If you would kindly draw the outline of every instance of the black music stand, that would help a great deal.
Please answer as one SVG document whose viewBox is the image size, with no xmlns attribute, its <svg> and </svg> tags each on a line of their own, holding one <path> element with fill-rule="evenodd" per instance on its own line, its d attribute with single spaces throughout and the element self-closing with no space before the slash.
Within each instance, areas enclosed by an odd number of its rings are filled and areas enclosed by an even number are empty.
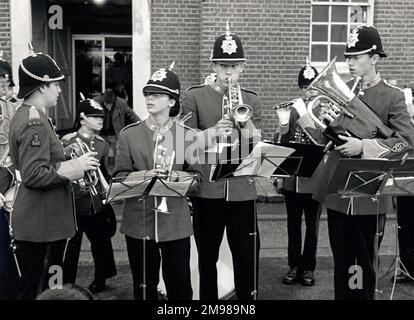
<svg viewBox="0 0 414 320">
<path fill-rule="evenodd" d="M 383 195 L 400 196 L 414 196 L 414 172 L 412 166 L 408 164 L 404 171 L 400 170 L 396 171 L 393 170 L 388 173 L 386 181 L 383 182 L 380 188 Z M 386 272 L 383 276 L 384 277 L 391 273 L 392 268 L 394 267 L 393 274 L 394 272 L 394 278 L 390 298 L 392 301 L 395 289 L 397 276 L 400 272 L 404 274 L 411 279 L 414 280 L 414 275 L 411 275 L 402 261 L 400 256 L 399 243 L 399 230 L 401 227 L 398 223 L 398 216 L 397 221 L 394 227 L 396 231 L 395 236 L 395 257 L 393 261 Z M 398 211 L 398 203 L 396 202 L 395 210 Z"/>
<path fill-rule="evenodd" d="M 138 202 L 142 202 L 143 210 L 142 218 L 144 231 L 143 242 L 143 280 L 140 286 L 141 286 L 143 295 L 143 300 L 146 300 L 146 241 L 150 239 L 146 234 L 145 228 L 146 204 L 146 199 L 149 195 L 150 191 L 155 184 L 157 177 L 151 177 L 147 178 L 143 177 L 137 177 L 137 180 L 134 180 L 130 177 L 121 177 L 112 179 L 108 192 L 106 201 L 109 203 L 118 200 L 126 199 L 134 197 L 138 197 Z"/>
<path fill-rule="evenodd" d="M 274 146 L 273 151 L 285 152 L 285 156 L 270 156 L 271 152 L 265 153 L 267 152 L 262 153 L 260 149 L 258 153 L 254 148 L 249 156 L 243 159 L 240 158 L 236 159 L 225 159 L 220 162 L 220 157 L 218 163 L 212 167 L 212 171 L 210 175 L 210 181 L 224 181 L 235 180 L 245 178 L 249 178 L 253 182 L 255 177 L 262 177 L 264 176 L 270 178 L 271 175 L 281 162 L 282 162 L 290 155 L 294 152 L 294 150 L 283 146 Z M 255 199 L 254 201 L 254 219 L 253 223 L 254 227 L 254 232 L 249 234 L 254 237 L 253 240 L 254 250 L 253 254 L 254 264 L 254 287 L 251 293 L 255 301 L 257 298 L 257 280 L 256 276 L 257 272 L 257 264 L 256 260 L 257 252 L 257 227 L 256 223 L 257 211 L 257 204 Z M 262 176 L 261 171 L 267 171 Z M 260 170 L 264 168 L 267 170 Z"/>
<path fill-rule="evenodd" d="M 272 176 L 287 177 L 294 176 L 311 177 L 323 158 L 325 154 L 323 146 L 299 144 L 295 143 L 279 144 L 268 143 L 266 144 L 278 147 L 274 152 L 254 154 L 254 150 L 246 159 L 230 159 L 230 161 L 219 163 L 214 166 L 213 171 L 210 176 L 210 181 L 234 178 L 237 176 L 251 175 L 269 178 L 269 171 L 273 166 L 274 170 L 271 174 Z M 284 151 L 285 155 L 276 155 L 280 150 Z"/>
<path fill-rule="evenodd" d="M 243 163 L 243 159 L 238 159 L 240 163 L 238 164 L 230 163 L 232 164 L 227 164 L 219 163 L 214 167 L 213 165 L 212 171 L 213 171 L 210 175 L 210 181 L 222 181 L 235 180 L 244 178 L 248 178 L 253 179 L 250 181 L 254 181 L 254 177 L 258 176 L 253 174 L 255 168 L 258 160 L 259 162 L 261 157 L 254 157 L 250 161 Z M 254 265 L 254 286 L 253 290 L 251 294 L 254 300 L 257 300 L 257 278 L 256 280 L 257 268 L 256 258 L 257 252 L 257 230 L 256 225 L 257 209 L 256 200 L 254 200 L 254 222 L 253 220 L 254 229 L 253 233 L 248 234 L 254 237 L 253 243 L 254 249 L 253 255 Z M 241 170 L 246 170 L 247 167 L 249 167 L 249 172 L 251 169 L 253 173 L 248 175 L 237 175 L 237 173 L 243 171 Z"/>
<path fill-rule="evenodd" d="M 288 156 L 295 152 L 295 149 L 280 145 L 281 144 L 274 144 L 266 142 L 258 142 L 253 148 L 249 147 L 250 154 L 243 158 L 238 157 L 234 158 L 228 158 L 229 152 L 228 148 L 223 148 L 222 152 L 219 154 L 216 165 L 213 165 L 210 175 L 210 181 L 214 181 L 224 179 L 234 178 L 237 176 L 252 176 L 250 175 L 259 176 L 270 176 L 276 168 L 278 168 L 281 163 L 285 161 Z M 298 160 L 296 163 L 302 159 L 297 156 Z"/>
<path fill-rule="evenodd" d="M 350 198 L 350 203 L 351 215 L 353 215 L 353 198 L 370 198 L 377 203 L 377 220 L 376 243 L 374 255 L 376 260 L 375 269 L 376 274 L 375 297 L 377 297 L 378 290 L 379 250 L 379 237 L 383 235 L 378 231 L 379 207 L 379 197 L 387 195 L 390 196 L 414 194 L 414 159 L 408 159 L 405 157 L 401 160 L 379 159 L 359 159 L 339 158 L 333 159 L 336 165 L 336 169 L 334 174 L 329 181 L 328 194 L 339 194 L 343 198 Z M 396 245 L 396 260 L 392 263 L 396 263 L 395 275 L 397 273 L 400 260 L 398 246 L 398 230 L 399 226 L 397 224 Z M 405 179 L 407 175 L 411 175 L 412 179 Z"/>
<path fill-rule="evenodd" d="M 322 160 L 325 154 L 325 147 L 323 146 L 306 144 L 294 143 L 286 143 L 280 144 L 278 143 L 273 145 L 279 145 L 285 147 L 294 149 L 295 151 L 284 160 L 278 167 L 274 174 L 275 175 L 283 177 L 284 176 L 290 176 L 311 177 L 318 166 Z M 268 158 L 268 160 L 273 158 L 272 157 Z"/>
<path fill-rule="evenodd" d="M 146 206 L 146 199 L 151 196 L 158 197 L 186 197 L 192 186 L 194 186 L 196 182 L 196 175 L 190 174 L 179 177 L 179 181 L 167 181 L 158 176 L 148 177 L 142 176 L 138 176 L 134 179 L 133 173 L 126 177 L 116 178 L 111 181 L 111 185 L 108 192 L 107 201 L 108 202 L 135 197 L 138 197 L 138 202 L 142 202 L 143 210 L 142 218 L 144 231 L 143 242 L 143 282 L 141 285 L 143 292 L 143 300 L 146 300 L 146 241 L 150 239 L 146 234 L 145 228 Z M 154 210 L 155 214 L 155 228 L 157 228 L 157 215 L 159 211 L 155 206 Z M 157 235 L 157 231 L 155 229 L 155 235 Z M 154 240 L 158 243 L 158 238 Z"/>
</svg>

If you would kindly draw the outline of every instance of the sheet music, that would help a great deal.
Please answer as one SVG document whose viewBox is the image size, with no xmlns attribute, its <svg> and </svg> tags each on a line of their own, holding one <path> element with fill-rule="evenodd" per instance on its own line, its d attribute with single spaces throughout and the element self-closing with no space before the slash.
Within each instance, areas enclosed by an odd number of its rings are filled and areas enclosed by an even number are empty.
<svg viewBox="0 0 414 320">
<path fill-rule="evenodd" d="M 184 197 L 188 191 L 191 185 L 194 181 L 194 177 L 190 177 L 192 178 L 182 181 L 174 182 L 161 180 L 157 180 L 151 190 L 149 194 L 150 196 L 154 196 L 177 197 Z"/>
<path fill-rule="evenodd" d="M 269 179 L 278 166 L 290 155 L 295 152 L 295 149 L 278 145 L 271 144 L 260 141 L 256 145 L 253 149 L 249 156 L 244 159 L 235 172 L 233 176 L 243 176 L 247 175 L 256 176 L 260 176 L 265 177 Z M 272 159 L 271 161 L 262 161 L 263 157 L 268 157 Z"/>
<path fill-rule="evenodd" d="M 107 197 L 108 202 L 116 200 L 119 200 L 142 196 L 152 179 L 152 177 L 144 178 L 144 175 L 140 172 L 132 172 L 125 179 L 118 181 L 113 181 L 111 185 L 109 193 Z M 195 183 L 195 175 L 188 174 L 190 175 L 180 176 L 178 181 L 173 182 L 160 179 L 157 179 L 154 185 L 151 189 L 148 195 L 153 196 L 180 197 L 185 196 L 192 184 Z"/>
<path fill-rule="evenodd" d="M 128 181 L 116 182 L 112 182 L 110 189 L 110 192 L 107 197 L 108 202 L 115 200 L 119 200 L 126 199 L 133 197 L 137 197 L 143 194 L 149 183 L 152 180 L 150 179 L 142 181 Z"/>
</svg>

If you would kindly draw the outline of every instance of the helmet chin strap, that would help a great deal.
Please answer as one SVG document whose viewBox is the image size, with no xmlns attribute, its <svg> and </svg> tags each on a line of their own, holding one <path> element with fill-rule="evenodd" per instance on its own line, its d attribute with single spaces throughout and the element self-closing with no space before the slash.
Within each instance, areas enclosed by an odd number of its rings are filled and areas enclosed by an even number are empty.
<svg viewBox="0 0 414 320">
<path fill-rule="evenodd" d="M 95 121 L 94 119 L 90 119 L 82 113 L 81 113 L 80 117 L 87 122 L 87 123 L 90 128 L 91 129 L 99 132 L 102 128 L 102 125 L 98 125 Z"/>
</svg>

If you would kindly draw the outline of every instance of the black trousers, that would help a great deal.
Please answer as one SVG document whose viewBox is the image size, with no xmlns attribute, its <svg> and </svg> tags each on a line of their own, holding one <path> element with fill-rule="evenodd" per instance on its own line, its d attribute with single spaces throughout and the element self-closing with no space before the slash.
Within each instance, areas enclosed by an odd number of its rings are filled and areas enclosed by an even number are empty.
<svg viewBox="0 0 414 320">
<path fill-rule="evenodd" d="M 318 236 L 319 223 L 321 211 L 321 207 L 320 203 L 312 199 L 312 194 L 307 194 L 291 192 L 287 191 L 285 195 L 287 214 L 288 246 L 288 263 L 291 268 L 297 267 L 300 271 L 309 270 L 314 271 L 316 264 L 316 255 Z M 302 216 L 303 212 L 305 216 L 306 230 L 302 254 Z"/>
<path fill-rule="evenodd" d="M 18 290 L 17 300 L 34 300 L 36 296 L 49 287 L 49 279 L 56 274 L 52 271 L 56 268 L 51 269 L 50 267 L 53 266 L 62 267 L 63 257 L 67 240 L 59 240 L 59 241 L 40 243 L 23 241 L 16 241 L 18 248 L 18 259 L 21 270 L 22 276 L 18 281 Z"/>
<path fill-rule="evenodd" d="M 162 273 L 167 293 L 168 300 L 192 300 L 192 295 L 190 261 L 190 237 L 177 240 L 161 242 L 156 243 L 154 240 L 146 240 L 145 251 L 145 283 L 144 280 L 143 267 L 144 251 L 143 240 L 125 236 L 129 261 L 133 279 L 134 300 L 143 300 L 143 286 L 144 282 L 146 286 L 146 300 L 158 300 L 158 289 L 161 258 L 162 256 Z"/>
<path fill-rule="evenodd" d="M 414 276 L 414 197 L 396 197 L 397 205 L 397 220 L 400 227 L 398 234 L 399 248 L 401 261 L 411 276 Z"/>
<path fill-rule="evenodd" d="M 334 278 L 335 300 L 370 300 L 374 299 L 375 292 L 376 272 L 376 254 L 382 239 L 386 218 L 385 214 L 377 215 L 358 215 L 352 216 L 328 209 L 328 224 L 329 238 L 334 260 Z M 362 286 L 355 287 L 353 284 L 355 279 L 356 272 L 351 267 L 358 265 L 362 274 Z M 377 240 L 377 230 L 379 235 Z"/>
<path fill-rule="evenodd" d="M 0 209 L 0 300 L 11 300 L 15 298 L 16 290 L 16 285 L 18 277 L 17 269 L 14 260 L 10 246 L 10 240 L 8 222 L 6 215 L 7 214 L 4 209 Z M 12 180 L 12 176 L 6 168 L 0 166 L 0 193 L 4 194 L 10 187 Z"/>
<path fill-rule="evenodd" d="M 235 289 L 238 300 L 250 300 L 254 298 L 254 289 L 257 289 L 258 280 L 260 239 L 257 224 L 257 218 L 255 212 L 255 201 L 230 202 L 220 199 L 191 198 L 194 214 L 193 220 L 195 240 L 197 245 L 200 280 L 200 300 L 218 300 L 217 270 L 216 265 L 218 261 L 220 245 L 222 241 L 225 227 L 229 246 L 232 254 Z M 255 246 L 255 230 L 256 232 L 256 249 Z"/>
<path fill-rule="evenodd" d="M 101 220 L 95 215 L 78 215 L 77 218 L 78 226 L 78 230 L 73 238 L 69 241 L 65 257 L 64 266 L 64 283 L 76 283 L 77 270 L 83 235 L 85 233 L 91 244 L 91 252 L 93 257 L 95 268 L 94 278 L 97 280 L 104 280 L 114 276 L 117 274 L 112 245 L 111 238 L 105 235 Z"/>
<path fill-rule="evenodd" d="M 6 218 L 6 212 L 2 209 L 0 209 L 0 300 L 14 300 L 16 293 L 16 284 L 18 280 L 18 275 L 17 268 L 15 264 L 12 251 L 10 247 L 10 238 L 9 233 L 8 222 Z"/>
</svg>

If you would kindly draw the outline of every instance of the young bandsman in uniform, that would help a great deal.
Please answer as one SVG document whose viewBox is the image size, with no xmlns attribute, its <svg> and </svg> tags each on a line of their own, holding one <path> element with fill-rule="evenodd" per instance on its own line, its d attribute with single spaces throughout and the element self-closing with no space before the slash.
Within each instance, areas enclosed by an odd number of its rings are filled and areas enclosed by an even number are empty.
<svg viewBox="0 0 414 320">
<path fill-rule="evenodd" d="M 316 266 L 316 255 L 318 236 L 319 222 L 321 211 L 321 203 L 312 199 L 312 195 L 315 185 L 315 180 L 303 177 L 292 177 L 278 180 L 278 184 L 281 184 L 280 191 L 284 193 L 287 213 L 288 245 L 288 260 L 289 270 L 283 278 L 283 283 L 288 285 L 293 284 L 298 281 L 305 286 L 310 286 L 314 285 L 314 277 L 313 273 Z M 317 142 L 309 135 L 296 123 L 299 118 L 299 116 L 295 109 L 282 108 L 277 110 L 279 115 L 287 114 L 289 117 L 289 121 L 285 123 L 279 119 L 279 126 L 275 138 L 275 142 L 290 143 L 315 144 Z M 317 70 L 308 63 L 301 69 L 298 76 L 298 86 L 304 97 L 308 98 L 318 93 L 313 90 L 306 90 L 309 84 L 315 79 L 318 74 Z M 303 212 L 305 216 L 306 226 L 306 233 L 302 251 L 302 216 Z"/>
<path fill-rule="evenodd" d="M 10 64 L 6 61 L 0 58 L 0 194 L 4 194 L 12 188 L 14 180 L 14 172 L 9 153 L 9 140 L 8 142 L 9 130 L 11 121 L 17 108 L 17 104 L 12 93 L 12 88 L 14 84 L 12 77 L 12 72 Z M 15 294 L 15 290 L 17 279 L 17 270 L 13 258 L 10 246 L 10 241 L 8 221 L 8 212 L 0 207 L 0 284 L 0 300 L 13 299 Z M 4 203 L 6 206 L 11 204 Z"/>
<path fill-rule="evenodd" d="M 216 265 L 218 261 L 220 246 L 225 228 L 233 260 L 234 279 L 237 298 L 243 300 L 256 298 L 259 245 L 259 239 L 255 209 L 256 190 L 254 180 L 246 178 L 216 182 L 209 182 L 211 166 L 216 158 L 211 156 L 207 153 L 200 154 L 205 178 L 202 183 L 199 190 L 192 199 L 194 211 L 193 223 L 199 258 L 200 288 L 200 299 L 218 299 L 217 270 Z M 191 117 L 186 123 L 191 127 L 203 130 L 199 140 L 205 139 L 207 148 L 218 140 L 230 136 L 234 142 L 238 139 L 242 148 L 249 144 L 252 140 L 261 140 L 260 132 L 255 128 L 260 128 L 261 114 L 261 109 L 259 97 L 255 92 L 242 88 L 239 92 L 238 101 L 233 101 L 234 106 L 242 101 L 253 108 L 251 119 L 247 121 L 244 128 L 236 127 L 235 121 L 224 114 L 223 107 L 229 95 L 227 91 L 229 80 L 236 89 L 240 76 L 244 69 L 246 60 L 241 41 L 238 36 L 230 32 L 228 26 L 225 34 L 219 36 L 215 41 L 211 57 L 211 66 L 217 77 L 216 81 L 210 84 L 191 87 L 187 89 L 183 102 L 183 109 L 186 114 L 191 113 Z"/>
<path fill-rule="evenodd" d="M 67 239 L 71 238 L 75 233 L 76 223 L 73 204 L 71 180 L 82 178 L 85 171 L 94 170 L 99 166 L 98 160 L 93 157 L 94 153 L 85 154 L 77 159 L 67 160 L 63 147 L 55 132 L 50 119 L 47 115 L 47 109 L 56 105 L 60 92 L 59 82 L 65 78 L 55 61 L 46 54 L 33 52 L 19 64 L 19 87 L 18 98 L 24 99 L 23 103 L 18 109 L 11 123 L 9 139 L 10 145 L 10 156 L 15 167 L 20 173 L 22 182 L 18 188 L 16 199 L 13 210 L 10 216 L 18 251 L 18 260 L 22 275 L 18 288 L 18 299 L 33 299 L 48 286 L 49 277 L 57 271 L 49 270 L 50 265 L 61 266 Z"/>
<path fill-rule="evenodd" d="M 83 233 L 85 233 L 91 244 L 91 250 L 95 266 L 95 271 L 94 280 L 88 288 L 93 293 L 97 293 L 105 290 L 105 283 L 107 279 L 116 275 L 116 269 L 111 240 L 111 236 L 108 232 L 107 223 L 105 223 L 103 210 L 113 210 L 110 205 L 103 206 L 102 201 L 104 190 L 102 190 L 101 182 L 100 178 L 96 187 L 98 194 L 93 196 L 89 191 L 80 189 L 79 182 L 73 184 L 75 195 L 76 212 L 78 228 L 75 236 L 69 241 L 64 264 L 64 283 L 75 283 Z M 62 139 L 64 146 L 74 146 L 76 153 L 76 148 L 78 148 L 77 139 L 86 144 L 90 150 L 97 152 L 95 157 L 101 164 L 100 169 L 106 182 L 108 176 L 104 164 L 105 157 L 108 153 L 110 143 L 106 141 L 98 134 L 102 128 L 105 115 L 105 111 L 99 103 L 91 99 L 85 99 L 80 102 L 78 108 L 79 115 L 78 126 L 78 131 L 65 135 Z"/>
<path fill-rule="evenodd" d="M 160 265 L 162 260 L 162 270 L 168 300 L 191 300 L 192 294 L 190 267 L 190 237 L 193 231 L 188 203 L 185 198 L 167 198 L 167 205 L 169 213 L 154 211 L 154 201 L 158 205 L 162 202 L 161 197 L 148 197 L 145 202 L 145 212 L 142 203 L 136 198 L 126 199 L 120 231 L 125 235 L 130 266 L 132 271 L 134 296 L 136 300 L 157 300 Z M 128 175 L 127 179 L 144 179 L 161 174 L 165 175 L 167 170 L 171 173 L 172 180 L 188 177 L 189 173 L 182 171 L 194 171 L 197 167 L 192 168 L 193 163 L 189 164 L 190 159 L 186 153 L 187 143 L 193 143 L 194 133 L 182 124 L 172 118 L 178 115 L 180 108 L 179 102 L 180 90 L 180 84 L 178 76 L 170 68 L 161 68 L 154 73 L 143 89 L 149 116 L 145 121 L 129 125 L 120 132 L 118 142 L 118 150 L 116 158 L 115 173 L 116 177 Z M 145 279 L 143 275 L 143 262 L 145 258 Z M 200 170 L 196 170 L 200 178 Z M 172 171 L 167 169 L 172 165 Z M 145 251 L 142 250 L 145 242 Z"/>
<path fill-rule="evenodd" d="M 373 299 L 375 294 L 376 274 L 376 251 L 383 234 L 386 214 L 392 210 L 391 197 L 385 196 L 378 199 L 379 203 L 366 198 L 355 198 L 351 206 L 350 199 L 327 194 L 329 177 L 333 174 L 334 169 L 328 165 L 334 157 L 387 158 L 400 158 L 407 153 L 412 153 L 414 144 L 414 130 L 405 106 L 404 96 L 401 90 L 386 83 L 377 70 L 377 65 L 381 59 L 386 56 L 383 50 L 380 36 L 374 27 L 359 26 L 350 33 L 345 53 L 349 70 L 353 77 L 362 77 L 354 92 L 356 96 L 374 110 L 387 127 L 394 131 L 391 136 L 385 137 L 377 133 L 374 138 L 366 139 L 359 139 L 354 137 L 340 136 L 346 143 L 336 147 L 329 157 L 328 162 L 321 164 L 324 171 L 314 194 L 314 199 L 322 201 L 327 208 L 329 235 L 334 261 L 334 271 L 335 299 L 353 300 L 358 299 Z M 318 132 L 305 110 L 303 100 L 297 100 L 294 105 L 303 118 L 300 123 L 309 132 Z M 350 285 L 358 271 L 363 283 L 356 285 Z M 349 82 L 349 88 L 353 87 L 355 82 Z M 379 214 L 377 217 L 377 205 Z"/>
</svg>

